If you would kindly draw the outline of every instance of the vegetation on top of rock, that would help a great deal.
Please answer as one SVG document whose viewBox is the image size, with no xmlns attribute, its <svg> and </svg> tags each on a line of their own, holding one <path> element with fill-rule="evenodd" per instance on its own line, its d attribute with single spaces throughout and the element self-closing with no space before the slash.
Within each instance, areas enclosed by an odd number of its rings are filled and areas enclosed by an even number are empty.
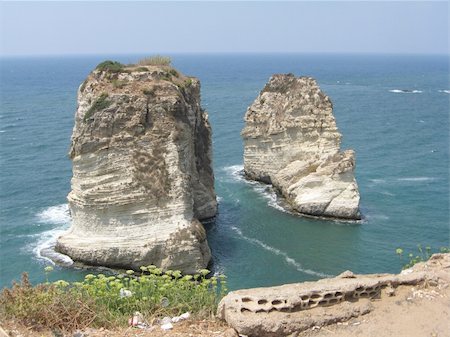
<svg viewBox="0 0 450 337">
<path fill-rule="evenodd" d="M 169 57 L 159 55 L 155 55 L 155 56 L 148 57 L 140 60 L 138 61 L 138 65 L 143 66 L 147 66 L 151 65 L 156 66 L 170 66 L 171 64 L 171 58 Z"/>
<path fill-rule="evenodd" d="M 111 103 L 112 102 L 107 99 L 108 98 L 108 94 L 106 93 L 102 93 L 99 98 L 96 99 L 96 100 L 89 109 L 84 116 L 83 120 L 86 122 L 90 117 L 92 117 L 95 112 L 102 110 L 108 107 Z"/>
<path fill-rule="evenodd" d="M 89 327 L 97 328 L 101 327 L 108 328 L 127 326 L 129 317 L 136 311 L 140 312 L 148 322 L 154 317 L 176 316 L 187 311 L 199 318 L 211 317 L 215 313 L 218 303 L 227 291 L 225 276 L 206 278 L 209 270 L 199 270 L 198 274 L 182 276 L 180 271 L 164 271 L 154 266 L 142 266 L 140 275 L 131 270 L 123 274 L 112 276 L 88 274 L 82 282 L 68 282 L 61 280 L 51 283 L 47 282 L 33 287 L 28 280 L 28 275 L 24 273 L 20 284 L 14 283 L 11 289 L 5 288 L 0 294 L 0 316 L 6 319 L 12 319 L 35 329 L 56 329 L 60 332 L 68 332 Z M 53 268 L 48 266 L 45 270 L 47 277 Z"/>
<path fill-rule="evenodd" d="M 113 73 L 117 73 L 123 71 L 125 66 L 119 62 L 108 60 L 105 61 L 97 65 L 96 70 L 112 72 Z"/>
</svg>

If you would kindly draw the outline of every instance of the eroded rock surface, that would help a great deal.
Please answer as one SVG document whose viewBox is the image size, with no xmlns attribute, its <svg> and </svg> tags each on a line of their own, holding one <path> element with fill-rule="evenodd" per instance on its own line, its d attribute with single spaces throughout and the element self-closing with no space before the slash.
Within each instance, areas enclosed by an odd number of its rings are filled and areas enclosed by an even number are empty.
<svg viewBox="0 0 450 337">
<path fill-rule="evenodd" d="M 390 274 L 355 275 L 350 272 L 346 272 L 334 278 L 324 279 L 314 282 L 308 282 L 271 287 L 240 290 L 231 292 L 223 298 L 218 307 L 218 316 L 234 328 L 241 334 L 250 336 L 267 337 L 285 336 L 303 331 L 307 329 L 344 321 L 368 313 L 373 309 L 372 300 L 395 295 L 395 288 L 404 285 L 430 284 L 436 287 L 448 288 L 450 281 L 450 254 L 434 254 L 427 263 L 421 263 L 396 275 Z"/>
<path fill-rule="evenodd" d="M 71 229 L 59 238 L 55 249 L 85 264 L 138 269 L 142 265 L 154 264 L 165 269 L 176 269 L 189 274 L 207 266 L 210 259 L 210 250 L 207 243 L 205 231 L 199 220 L 214 217 L 217 207 L 211 160 L 211 131 L 206 112 L 200 107 L 200 82 L 195 78 L 187 77 L 168 66 L 129 66 L 116 69 L 95 69 L 80 87 L 70 152 L 73 165 L 72 189 L 68 197 L 72 221 Z"/>
<path fill-rule="evenodd" d="M 306 215 L 350 219 L 360 219 L 359 203 L 360 197 L 354 174 L 355 160 L 353 150 L 340 151 L 341 135 L 337 128 L 330 99 L 321 91 L 314 79 L 307 77 L 296 77 L 291 74 L 273 76 L 247 111 L 245 117 L 245 127 L 242 132 L 244 140 L 244 170 L 247 178 L 273 184 L 282 194 L 295 211 Z"/>
</svg>

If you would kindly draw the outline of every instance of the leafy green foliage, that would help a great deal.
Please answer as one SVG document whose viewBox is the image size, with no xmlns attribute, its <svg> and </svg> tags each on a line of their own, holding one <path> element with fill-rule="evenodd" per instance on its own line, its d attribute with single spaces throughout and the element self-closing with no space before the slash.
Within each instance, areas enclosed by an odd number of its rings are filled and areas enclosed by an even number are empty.
<svg viewBox="0 0 450 337">
<path fill-rule="evenodd" d="M 412 253 L 408 253 L 407 257 L 408 261 L 403 267 L 402 269 L 406 269 L 410 268 L 416 264 L 416 263 L 423 262 L 427 261 L 431 256 L 433 254 L 432 251 L 431 247 L 427 246 L 426 246 L 424 250 L 420 244 L 418 245 L 417 246 L 418 251 L 416 254 Z M 396 254 L 398 255 L 400 259 L 403 259 L 403 253 L 404 253 L 403 249 L 399 248 L 396 249 Z M 441 253 L 446 253 L 450 252 L 450 249 L 447 247 L 441 247 L 440 250 Z"/>
<path fill-rule="evenodd" d="M 125 66 L 119 62 L 108 60 L 105 61 L 97 65 L 96 69 L 101 71 L 105 71 L 113 73 L 118 73 L 123 71 Z"/>
<path fill-rule="evenodd" d="M 148 71 L 148 68 L 146 67 L 139 67 L 135 69 L 135 71 L 140 72 L 144 72 Z"/>
<path fill-rule="evenodd" d="M 169 72 L 170 75 L 178 78 L 179 77 L 179 73 L 174 69 L 170 69 Z"/>
<path fill-rule="evenodd" d="M 188 311 L 199 319 L 209 317 L 215 313 L 218 302 L 227 292 L 225 276 L 206 278 L 209 271 L 205 269 L 194 275 L 182 275 L 180 271 L 164 271 L 154 266 L 142 266 L 140 274 L 130 270 L 123 274 L 108 276 L 101 274 L 96 275 L 90 274 L 85 277 L 84 281 L 71 283 L 61 280 L 52 283 L 48 282 L 34 287 L 29 283 L 27 273 L 23 274 L 21 285 L 15 283 L 11 289 L 5 288 L 0 295 L 0 317 L 16 320 L 35 328 L 56 328 L 62 331 L 72 331 L 89 327 L 99 327 L 112 328 L 127 325 L 129 317 L 136 311 L 141 312 L 146 320 L 150 321 L 153 317 L 174 316 Z M 52 270 L 45 270 L 47 275 Z"/>
<path fill-rule="evenodd" d="M 92 117 L 95 112 L 102 110 L 108 107 L 111 103 L 107 98 L 108 98 L 108 94 L 106 93 L 102 93 L 99 98 L 96 99 L 96 100 L 89 109 L 86 113 L 83 119 L 85 122 L 91 117 Z"/>
</svg>

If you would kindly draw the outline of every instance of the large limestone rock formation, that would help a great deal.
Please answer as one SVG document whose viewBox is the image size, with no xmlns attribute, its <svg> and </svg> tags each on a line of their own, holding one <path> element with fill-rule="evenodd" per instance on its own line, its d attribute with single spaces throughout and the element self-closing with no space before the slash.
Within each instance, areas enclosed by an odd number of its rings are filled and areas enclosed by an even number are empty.
<svg viewBox="0 0 450 337">
<path fill-rule="evenodd" d="M 359 194 L 353 171 L 355 166 L 354 152 L 350 150 L 340 152 L 341 135 L 337 128 L 330 99 L 321 91 L 314 79 L 307 77 L 296 78 L 293 74 L 272 76 L 262 91 L 247 111 L 245 117 L 245 127 L 242 132 L 244 140 L 244 171 L 248 178 L 272 184 L 279 190 L 295 211 L 306 215 L 350 219 L 360 219 L 359 204 Z"/>
<path fill-rule="evenodd" d="M 437 290 L 444 290 L 443 296 L 447 297 L 449 293 L 450 275 L 450 254 L 434 254 L 427 263 L 419 263 L 397 275 L 391 274 L 356 275 L 348 271 L 334 278 L 324 279 L 314 282 L 308 282 L 263 288 L 246 289 L 231 292 L 220 301 L 218 308 L 218 317 L 224 320 L 241 334 L 251 337 L 267 337 L 296 336 L 299 332 L 312 328 L 317 328 L 334 323 L 346 321 L 354 317 L 358 317 L 374 310 L 373 300 L 386 301 L 388 297 L 395 296 L 400 287 L 410 285 L 427 287 L 431 286 Z M 412 288 L 411 298 L 422 293 L 427 293 Z M 428 293 L 440 296 L 434 289 Z"/>
<path fill-rule="evenodd" d="M 196 78 L 186 77 L 169 66 L 126 67 L 116 63 L 106 62 L 93 71 L 80 87 L 70 152 L 73 163 L 72 189 L 68 197 L 72 221 L 71 229 L 59 238 L 55 249 L 84 264 L 138 269 L 142 265 L 154 264 L 165 269 L 177 269 L 189 274 L 207 266 L 210 259 L 210 250 L 207 243 L 205 231 L 199 220 L 214 217 L 217 207 L 211 161 L 211 131 L 206 112 L 200 107 L 200 83 Z"/>
</svg>

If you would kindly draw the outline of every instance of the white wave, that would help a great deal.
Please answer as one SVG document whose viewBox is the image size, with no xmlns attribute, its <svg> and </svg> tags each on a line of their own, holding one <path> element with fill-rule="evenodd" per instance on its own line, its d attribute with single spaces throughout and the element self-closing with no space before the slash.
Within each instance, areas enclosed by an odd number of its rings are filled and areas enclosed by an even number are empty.
<svg viewBox="0 0 450 337">
<path fill-rule="evenodd" d="M 2 133 L 6 132 L 6 130 L 0 130 L 0 133 Z"/>
<path fill-rule="evenodd" d="M 438 90 L 438 92 L 450 94 L 450 90 Z"/>
<path fill-rule="evenodd" d="M 219 203 L 220 204 L 223 200 L 223 198 L 219 196 L 216 196 L 216 200 L 218 204 Z"/>
<path fill-rule="evenodd" d="M 371 213 L 365 215 L 365 217 L 369 220 L 375 219 L 382 220 L 389 220 L 389 216 L 382 214 L 369 214 Z"/>
<path fill-rule="evenodd" d="M 274 190 L 270 186 L 257 181 L 249 180 L 245 179 L 243 172 L 243 165 L 234 165 L 228 166 L 221 169 L 226 172 L 228 176 L 232 178 L 235 181 L 244 182 L 249 185 L 259 194 L 265 199 L 266 199 L 269 206 L 283 212 L 290 213 L 290 212 L 281 206 L 278 202 L 278 197 Z M 236 201 L 239 203 L 239 200 Z"/>
<path fill-rule="evenodd" d="M 422 91 L 420 90 L 401 89 L 391 89 L 393 90 L 389 90 L 389 92 L 396 93 L 409 93 L 407 94 L 414 93 L 422 93 Z"/>
<path fill-rule="evenodd" d="M 278 202 L 278 197 L 276 193 L 270 186 L 261 184 L 262 183 L 260 183 L 252 185 L 253 189 L 265 199 L 267 200 L 267 204 L 271 207 L 283 212 L 287 213 L 291 213 L 290 212 L 281 206 Z"/>
<path fill-rule="evenodd" d="M 381 184 L 386 183 L 386 180 L 384 179 L 380 179 L 376 178 L 378 179 L 370 179 L 370 181 L 376 184 Z"/>
<path fill-rule="evenodd" d="M 62 265 L 69 266 L 73 264 L 73 260 L 68 256 L 55 251 L 56 239 L 67 230 L 71 221 L 68 204 L 57 205 L 49 207 L 37 214 L 38 221 L 41 223 L 59 225 L 58 227 L 38 234 L 39 238 L 34 246 L 33 251 L 37 258 L 45 260 L 53 264 L 57 263 Z"/>
<path fill-rule="evenodd" d="M 302 268 L 301 264 L 292 258 L 286 253 L 278 249 L 268 245 L 261 241 L 257 239 L 245 236 L 239 228 L 232 226 L 231 229 L 235 231 L 239 236 L 247 241 L 264 249 L 265 250 L 275 254 L 276 255 L 283 257 L 286 262 L 290 265 L 294 267 L 297 271 L 311 275 L 322 277 L 330 277 L 330 275 L 308 269 Z"/>
<path fill-rule="evenodd" d="M 387 191 L 382 191 L 378 193 L 389 196 L 394 196 L 396 195 L 392 193 Z"/>
<path fill-rule="evenodd" d="M 226 174 L 234 180 L 237 181 L 245 181 L 244 175 L 243 172 L 244 168 L 243 165 L 231 165 L 233 166 L 229 166 L 222 168 L 222 170 L 227 173 Z"/>
<path fill-rule="evenodd" d="M 429 181 L 433 181 L 437 178 L 431 177 L 405 177 L 403 178 L 398 178 L 399 181 L 407 181 L 416 182 Z"/>
<path fill-rule="evenodd" d="M 37 214 L 38 219 L 40 223 L 57 224 L 69 224 L 71 219 L 70 220 L 70 215 L 69 211 L 68 204 L 62 204 L 58 205 L 49 207 L 42 211 Z"/>
</svg>

